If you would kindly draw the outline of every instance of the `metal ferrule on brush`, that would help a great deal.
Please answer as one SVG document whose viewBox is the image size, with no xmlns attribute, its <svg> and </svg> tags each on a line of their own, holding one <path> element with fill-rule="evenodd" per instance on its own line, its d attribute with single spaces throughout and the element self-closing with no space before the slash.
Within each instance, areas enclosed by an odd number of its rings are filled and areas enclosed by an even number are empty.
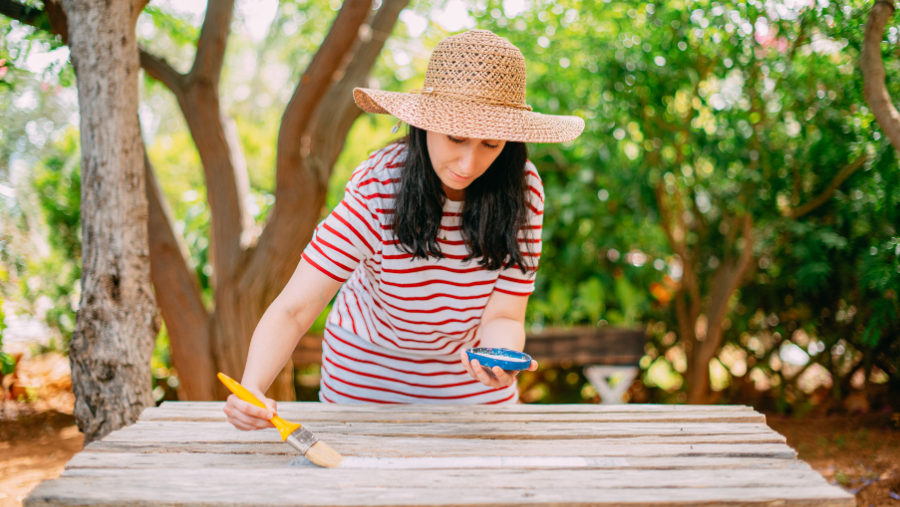
<svg viewBox="0 0 900 507">
<path fill-rule="evenodd" d="M 306 455 L 310 448 L 318 442 L 318 437 L 308 430 L 308 429 L 301 427 L 292 432 L 285 441 L 300 452 L 301 455 Z"/>
</svg>

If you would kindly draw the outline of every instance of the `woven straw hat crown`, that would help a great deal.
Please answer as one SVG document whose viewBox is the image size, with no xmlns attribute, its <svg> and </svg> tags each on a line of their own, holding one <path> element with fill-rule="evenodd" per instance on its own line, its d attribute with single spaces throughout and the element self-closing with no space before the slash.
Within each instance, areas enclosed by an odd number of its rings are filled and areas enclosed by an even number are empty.
<svg viewBox="0 0 900 507">
<path fill-rule="evenodd" d="M 363 110 L 374 113 L 389 113 L 414 126 L 427 130 L 463 137 L 528 142 L 561 142 L 575 139 L 584 129 L 584 121 L 578 117 L 547 115 L 533 112 L 526 102 L 526 62 L 520 50 L 506 40 L 487 30 L 473 30 L 443 40 L 437 46 L 430 57 L 422 89 L 402 93 L 360 88 L 354 89 L 354 99 Z"/>
<path fill-rule="evenodd" d="M 504 39 L 486 30 L 473 30 L 444 40 L 437 45 L 430 58 L 423 88 L 437 95 L 455 96 L 462 99 L 498 105 L 505 105 L 531 110 L 526 104 L 526 69 L 525 60 L 519 49 Z"/>
</svg>

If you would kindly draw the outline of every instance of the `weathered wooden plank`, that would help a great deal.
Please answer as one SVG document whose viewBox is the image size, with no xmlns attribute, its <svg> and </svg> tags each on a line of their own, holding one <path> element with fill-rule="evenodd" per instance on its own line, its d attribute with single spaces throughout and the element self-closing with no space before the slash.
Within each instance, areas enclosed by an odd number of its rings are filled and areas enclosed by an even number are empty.
<svg viewBox="0 0 900 507">
<path fill-rule="evenodd" d="M 342 454 L 352 456 L 418 457 L 423 456 L 474 456 L 487 454 L 494 456 L 523 456 L 648 457 L 699 457 L 796 458 L 796 452 L 784 443 L 694 444 L 627 443 L 622 439 L 593 440 L 588 443 L 580 440 L 543 440 L 519 441 L 506 439 L 494 440 L 477 440 L 466 438 L 406 438 L 351 435 L 337 436 L 322 436 L 322 439 Z M 125 440 L 113 442 L 105 440 L 91 443 L 86 449 L 92 452 L 191 452 L 237 454 L 272 454 L 295 455 L 296 451 L 273 435 L 272 440 L 252 442 L 136 442 Z"/>
<path fill-rule="evenodd" d="M 615 470 L 571 468 L 562 473 L 554 470 L 526 469 L 445 469 L 433 470 L 323 469 L 319 467 L 285 467 L 278 469 L 225 469 L 219 470 L 201 469 L 133 469 L 119 470 L 97 469 L 71 469 L 64 472 L 62 477 L 89 480 L 100 478 L 116 478 L 124 484 L 146 483 L 167 484 L 176 479 L 219 484 L 262 484 L 267 491 L 278 488 L 323 489 L 384 487 L 387 491 L 394 488 L 463 489 L 474 484 L 489 482 L 493 488 L 534 490 L 550 484 L 559 489 L 642 489 L 650 487 L 659 488 L 729 488 L 802 487 L 819 486 L 830 489 L 824 478 L 813 470 L 796 470 L 746 469 L 690 471 L 680 470 Z"/>
<path fill-rule="evenodd" d="M 418 424 L 350 423 L 336 423 L 322 422 L 305 426 L 321 437 L 325 435 L 350 435 L 443 437 L 447 438 L 464 437 L 476 439 L 510 439 L 523 440 L 546 439 L 577 439 L 581 440 L 637 436 L 751 434 L 775 434 L 772 430 L 763 424 L 727 423 L 516 423 L 494 424 L 488 422 L 465 424 L 441 423 Z M 140 421 L 130 426 L 111 433 L 104 440 L 112 442 L 125 440 L 135 442 L 181 442 L 185 441 L 208 442 L 258 442 L 271 440 L 274 429 L 251 432 L 239 431 L 228 422 Z"/>
<path fill-rule="evenodd" d="M 727 444 L 782 444 L 786 442 L 784 437 L 776 433 L 710 435 L 652 435 L 608 437 L 601 440 L 604 445 L 622 445 Z M 255 444 L 279 442 L 280 438 L 274 430 L 263 430 L 245 437 L 232 438 L 230 437 L 212 438 L 186 434 L 179 436 L 167 436 L 164 442 L 158 436 L 148 435 L 135 439 L 118 437 L 104 441 L 111 445 L 122 442 L 135 444 L 166 445 L 185 443 L 194 443 L 199 445 L 218 443 Z M 406 436 L 402 437 L 359 434 L 353 435 L 322 432 L 315 432 L 322 440 L 333 444 L 368 440 L 375 444 L 388 438 L 414 445 L 427 437 Z M 429 440 L 437 442 L 444 440 L 458 441 L 463 440 L 475 442 L 475 445 L 488 446 L 506 445 L 510 439 L 474 439 L 451 437 L 441 437 Z M 531 445 L 541 439 L 532 439 L 527 441 L 521 441 L 523 445 Z M 598 439 L 588 439 L 591 445 L 595 445 Z M 543 440 L 558 441 L 565 441 L 551 438 Z"/>
<path fill-rule="evenodd" d="M 314 411 L 334 413 L 371 412 L 406 413 L 432 413 L 436 412 L 449 413 L 533 413 L 537 414 L 558 413 L 588 413 L 653 412 L 672 413 L 682 411 L 708 411 L 712 412 L 731 411 L 755 411 L 752 407 L 741 405 L 685 405 L 639 404 L 605 405 L 583 404 L 564 404 L 550 405 L 528 404 L 500 405 L 443 405 L 439 404 L 381 405 L 370 404 L 348 405 L 313 402 L 278 402 L 279 410 L 298 408 L 309 412 Z M 182 410 L 194 410 L 200 408 L 222 409 L 224 402 L 165 402 L 159 407 L 145 409 L 152 410 L 178 407 Z"/>
<path fill-rule="evenodd" d="M 79 483 L 71 484 L 61 478 L 43 483 L 23 502 L 25 507 L 63 506 L 68 507 L 191 507 L 208 507 L 212 505 L 223 507 L 254 506 L 365 507 L 399 507 L 429 505 L 453 507 L 539 506 L 601 507 L 610 506 L 652 507 L 696 506 L 715 507 L 855 507 L 855 499 L 847 494 L 840 496 L 814 488 L 767 488 L 753 489 L 743 488 L 612 490 L 559 490 L 550 488 L 539 490 L 496 490 L 487 488 L 465 489 L 458 493 L 436 497 L 421 489 L 396 489 L 386 493 L 383 488 L 343 488 L 336 491 L 287 492 L 267 493 L 264 502 L 244 490 L 243 495 L 232 495 L 230 490 L 207 493 L 207 487 L 195 490 L 199 497 L 181 498 L 188 485 L 158 494 L 148 486 L 138 487 L 134 498 L 119 499 L 111 492 L 101 489 L 111 486 L 110 481 L 98 481 L 94 487 Z"/>
<path fill-rule="evenodd" d="M 378 486 L 356 486 L 366 478 L 356 470 L 327 470 L 316 473 L 309 469 L 287 475 L 273 476 L 273 471 L 231 470 L 222 471 L 198 470 L 177 470 L 150 476 L 143 470 L 124 470 L 114 474 L 86 475 L 97 470 L 72 471 L 57 479 L 40 484 L 26 501 L 25 506 L 136 505 L 140 506 L 199 505 L 242 505 L 376 506 L 439 505 L 566 505 L 589 506 L 624 505 L 636 506 L 709 505 L 748 506 L 808 506 L 849 507 L 855 504 L 854 497 L 838 488 L 819 483 L 813 476 L 794 477 L 794 484 L 800 483 L 797 479 L 814 481 L 812 486 L 773 486 L 770 481 L 780 481 L 770 473 L 755 480 L 743 474 L 735 474 L 730 478 L 718 477 L 719 481 L 739 482 L 746 487 L 697 487 L 702 480 L 687 474 L 672 478 L 672 472 L 663 472 L 652 478 L 641 472 L 632 480 L 614 472 L 594 471 L 584 474 L 569 470 L 562 473 L 553 473 L 517 470 L 501 479 L 468 473 L 459 475 L 431 472 L 421 487 L 384 487 L 383 484 L 404 484 L 412 474 L 408 471 L 392 471 L 389 477 L 381 477 Z M 636 488 L 620 487 L 620 482 L 639 482 Z M 660 480 L 670 487 L 644 487 Z"/>
<path fill-rule="evenodd" d="M 764 417 L 748 407 L 715 407 L 636 405 L 600 407 L 594 405 L 542 406 L 341 406 L 313 403 L 280 403 L 280 415 L 301 421 L 344 456 L 353 468 L 326 470 L 315 467 L 278 439 L 276 431 L 240 432 L 224 421 L 221 403 L 168 403 L 145 412 L 140 422 L 91 444 L 70 462 L 62 478 L 39 485 L 25 505 L 316 505 L 320 506 L 393 505 L 699 505 L 854 505 L 854 497 L 828 484 L 784 444 L 784 438 L 763 424 Z"/>
<path fill-rule="evenodd" d="M 472 441 L 468 439 L 441 439 L 399 438 L 358 435 L 341 435 L 319 434 L 322 439 L 334 445 L 348 446 L 351 450 L 357 447 L 383 448 L 387 445 L 405 446 L 411 449 L 392 449 L 396 452 L 415 451 L 428 442 L 435 443 L 426 448 L 430 452 L 441 452 L 441 447 L 456 445 L 459 441 L 472 442 L 474 446 L 495 451 L 510 445 L 509 439 Z M 679 444 L 688 446 L 700 444 L 785 444 L 785 438 L 774 432 L 769 434 L 703 435 L 646 436 L 603 439 L 603 444 L 609 446 L 626 446 L 645 445 L 662 446 Z M 143 443 L 121 442 L 134 448 L 150 446 L 153 450 L 174 448 L 178 448 L 186 442 L 157 442 Z M 92 451 L 93 448 L 102 446 L 104 449 L 96 452 L 118 452 L 120 442 L 105 441 L 90 444 L 85 451 Z M 237 443 L 236 446 L 249 446 L 274 444 L 280 441 L 276 433 L 267 431 L 270 437 L 262 442 Z M 538 441 L 533 440 L 520 443 L 518 449 L 531 449 Z M 195 447 L 205 445 L 219 445 L 214 443 L 191 442 Z M 574 441 L 575 448 L 583 444 Z"/>
<path fill-rule="evenodd" d="M 274 454 L 226 454 L 179 452 L 150 452 L 146 453 L 126 452 L 92 452 L 87 450 L 74 456 L 66 465 L 66 469 L 89 468 L 138 469 L 157 468 L 169 469 L 196 468 L 226 469 L 231 468 L 254 469 L 274 469 L 289 466 L 301 466 L 307 463 L 312 466 L 305 458 L 296 455 Z M 587 464 L 584 468 L 599 469 L 618 469 L 622 468 L 637 469 L 671 470 L 680 469 L 694 470 L 753 469 L 781 469 L 812 470 L 807 464 L 801 461 L 792 459 L 695 457 L 689 458 L 668 457 L 634 458 L 600 458 Z M 410 468 L 416 468 L 416 462 L 411 462 Z M 529 468 L 526 466 L 520 466 L 516 468 Z"/>
<path fill-rule="evenodd" d="M 765 415 L 752 411 L 680 411 L 676 413 L 655 411 L 629 412 L 526 413 L 490 412 L 427 412 L 351 411 L 353 412 L 309 411 L 290 406 L 279 405 L 279 415 L 289 420 L 301 421 L 305 424 L 315 422 L 334 422 L 429 423 L 433 422 L 462 423 L 484 422 L 487 417 L 495 423 L 518 422 L 702 422 L 735 423 L 766 423 Z M 226 417 L 221 408 L 202 407 L 188 411 L 175 407 L 162 407 L 144 410 L 140 421 L 193 421 L 200 422 L 225 421 Z"/>
</svg>

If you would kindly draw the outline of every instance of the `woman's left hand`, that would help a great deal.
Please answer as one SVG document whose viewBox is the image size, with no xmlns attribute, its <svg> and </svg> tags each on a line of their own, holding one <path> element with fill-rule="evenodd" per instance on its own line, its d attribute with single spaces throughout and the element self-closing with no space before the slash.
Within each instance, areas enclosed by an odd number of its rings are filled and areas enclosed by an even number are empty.
<svg viewBox="0 0 900 507">
<path fill-rule="evenodd" d="M 483 366 L 475 359 L 470 362 L 465 350 L 461 350 L 460 355 L 462 363 L 469 375 L 487 386 L 498 389 L 509 386 L 516 382 L 516 377 L 519 371 L 508 371 L 504 370 L 498 366 L 492 368 L 492 374 L 487 372 Z M 538 366 L 538 362 L 532 360 L 527 371 L 535 371 Z"/>
</svg>

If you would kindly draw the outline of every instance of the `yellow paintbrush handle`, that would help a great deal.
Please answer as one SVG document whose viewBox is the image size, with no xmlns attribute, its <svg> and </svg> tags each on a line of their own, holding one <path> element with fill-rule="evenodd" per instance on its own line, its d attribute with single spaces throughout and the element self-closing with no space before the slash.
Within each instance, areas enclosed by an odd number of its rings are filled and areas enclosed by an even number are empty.
<svg viewBox="0 0 900 507">
<path fill-rule="evenodd" d="M 247 402 L 264 409 L 267 409 L 266 405 L 259 400 L 258 398 L 245 388 L 238 382 L 224 374 L 220 372 L 217 376 L 222 383 L 234 394 L 240 399 Z"/>
<path fill-rule="evenodd" d="M 253 394 L 238 382 L 224 374 L 220 372 L 217 376 L 222 383 L 234 394 L 240 399 L 261 408 L 268 410 L 267 406 L 263 403 Z M 278 429 L 283 441 L 295 430 L 302 426 L 298 423 L 293 423 L 285 420 L 276 415 L 271 420 L 274 426 Z"/>
</svg>

